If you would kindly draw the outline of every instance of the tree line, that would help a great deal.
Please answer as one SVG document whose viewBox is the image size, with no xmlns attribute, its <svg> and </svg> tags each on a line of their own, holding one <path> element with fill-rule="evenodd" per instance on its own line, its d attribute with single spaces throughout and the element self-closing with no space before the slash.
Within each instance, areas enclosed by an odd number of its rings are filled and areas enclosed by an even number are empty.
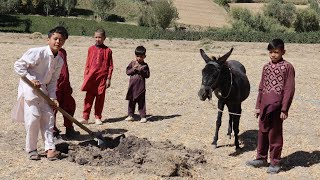
<svg viewBox="0 0 320 180">
<path fill-rule="evenodd" d="M 0 5 L 0 14 L 21 14 L 30 15 L 34 14 L 46 16 L 52 15 L 57 16 L 72 16 L 72 11 L 76 9 L 77 4 L 77 0 L 1 0 L 4 1 Z M 151 0 L 136 0 L 139 5 L 140 10 L 138 16 L 137 25 L 143 26 L 166 29 L 178 18 L 178 13 L 171 0 L 159 0 L 155 1 Z M 90 9 L 92 9 L 94 19 L 98 21 L 107 21 L 109 16 L 111 15 L 110 11 L 117 6 L 117 0 L 91 0 L 90 3 Z"/>
</svg>

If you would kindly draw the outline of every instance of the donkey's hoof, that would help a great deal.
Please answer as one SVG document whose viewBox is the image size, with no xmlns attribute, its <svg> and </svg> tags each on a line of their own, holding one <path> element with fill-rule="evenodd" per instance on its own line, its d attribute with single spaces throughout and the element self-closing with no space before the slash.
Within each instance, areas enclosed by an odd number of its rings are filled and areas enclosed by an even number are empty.
<svg viewBox="0 0 320 180">
<path fill-rule="evenodd" d="M 218 147 L 217 144 L 218 143 L 212 142 L 213 148 L 216 149 Z"/>
<path fill-rule="evenodd" d="M 242 151 L 242 148 L 238 146 L 237 148 L 236 146 L 236 152 Z"/>
</svg>

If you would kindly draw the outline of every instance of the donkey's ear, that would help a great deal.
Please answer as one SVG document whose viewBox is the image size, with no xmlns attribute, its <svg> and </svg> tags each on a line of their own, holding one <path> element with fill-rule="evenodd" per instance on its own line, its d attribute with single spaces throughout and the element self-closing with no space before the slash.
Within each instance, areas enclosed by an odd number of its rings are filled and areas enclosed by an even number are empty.
<svg viewBox="0 0 320 180">
<path fill-rule="evenodd" d="M 221 57 L 219 57 L 217 61 L 219 63 L 217 64 L 222 64 L 228 59 L 231 54 L 233 50 L 233 48 L 231 48 L 231 50 L 227 53 Z"/>
<path fill-rule="evenodd" d="M 203 49 L 200 49 L 200 53 L 205 62 L 208 63 L 210 61 L 212 61 L 212 59 L 207 56 Z"/>
</svg>

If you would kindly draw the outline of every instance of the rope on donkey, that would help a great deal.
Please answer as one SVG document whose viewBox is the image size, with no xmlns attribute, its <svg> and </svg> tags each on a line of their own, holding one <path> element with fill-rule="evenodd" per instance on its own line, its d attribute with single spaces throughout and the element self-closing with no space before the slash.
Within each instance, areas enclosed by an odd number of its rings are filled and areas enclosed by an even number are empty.
<svg viewBox="0 0 320 180">
<path fill-rule="evenodd" d="M 241 116 L 241 114 L 230 112 L 228 112 L 229 114 L 234 115 Z M 212 101 L 212 100 L 207 101 L 210 103 L 208 104 L 211 104 L 214 108 L 215 106 Z M 223 113 L 224 111 L 219 109 L 218 107 L 217 110 L 218 111 Z"/>
</svg>

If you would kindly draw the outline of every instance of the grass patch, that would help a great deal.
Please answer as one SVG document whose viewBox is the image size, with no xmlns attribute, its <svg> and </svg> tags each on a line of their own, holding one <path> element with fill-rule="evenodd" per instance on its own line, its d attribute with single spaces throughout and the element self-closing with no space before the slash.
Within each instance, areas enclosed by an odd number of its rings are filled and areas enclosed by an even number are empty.
<svg viewBox="0 0 320 180">
<path fill-rule="evenodd" d="M 92 36 L 97 27 L 103 28 L 106 30 L 108 38 L 118 38 L 141 39 L 155 39 L 178 40 L 187 40 L 192 41 L 204 39 L 203 44 L 208 44 L 210 40 L 217 41 L 255 42 L 268 42 L 275 38 L 282 38 L 287 43 L 320 43 L 320 31 L 314 32 L 304 33 L 288 32 L 284 33 L 274 32 L 270 33 L 253 31 L 249 32 L 240 32 L 236 30 L 226 29 L 212 29 L 205 31 L 179 31 L 165 30 L 138 26 L 120 23 L 108 22 L 97 22 L 93 20 L 78 19 L 72 18 L 51 17 L 16 15 L 0 15 L 0 31 L 5 32 L 11 32 L 28 33 L 39 32 L 46 34 L 50 28 L 52 28 L 58 25 L 62 25 L 66 27 L 70 35 L 75 35 Z"/>
</svg>

